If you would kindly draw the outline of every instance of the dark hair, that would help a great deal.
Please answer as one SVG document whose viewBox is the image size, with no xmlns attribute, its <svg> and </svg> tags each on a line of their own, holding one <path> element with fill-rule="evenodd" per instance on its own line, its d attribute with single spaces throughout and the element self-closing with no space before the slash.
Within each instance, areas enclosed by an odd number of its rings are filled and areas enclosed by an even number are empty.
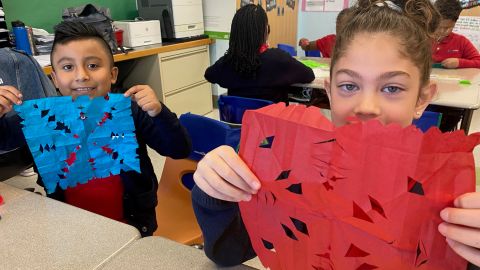
<svg viewBox="0 0 480 270">
<path fill-rule="evenodd" d="M 331 63 L 330 77 L 335 63 L 343 56 L 346 50 L 356 35 L 360 33 L 388 33 L 400 41 L 401 49 L 400 53 L 406 58 L 410 59 L 420 70 L 420 82 L 421 86 L 425 86 L 429 80 L 432 65 L 431 54 L 432 38 L 440 20 L 440 15 L 429 0 L 403 0 L 389 1 L 367 0 L 359 0 L 349 16 L 349 21 L 337 36 Z"/>
<path fill-rule="evenodd" d="M 336 18 L 336 33 L 338 34 L 342 29 L 348 22 L 349 20 L 349 16 L 352 12 L 353 9 L 349 8 L 346 8 L 339 12 L 339 13 Z"/>
<path fill-rule="evenodd" d="M 232 21 L 229 44 L 229 47 L 224 57 L 226 62 L 231 64 L 236 72 L 247 77 L 255 77 L 256 71 L 260 67 L 259 50 L 262 44 L 266 43 L 266 38 L 268 34 L 268 20 L 266 12 L 260 5 L 248 4 L 237 11 Z"/>
<path fill-rule="evenodd" d="M 110 48 L 108 44 L 103 37 L 101 33 L 98 32 L 96 28 L 90 25 L 81 22 L 67 21 L 63 21 L 54 27 L 54 31 L 55 35 L 52 47 L 52 51 L 50 57 L 51 63 L 53 68 L 53 56 L 55 52 L 55 49 L 58 44 L 64 45 L 72 41 L 91 39 L 94 39 L 99 41 L 110 61 L 111 66 L 113 67 L 114 63 L 113 55 Z"/>
<path fill-rule="evenodd" d="M 451 20 L 455 22 L 457 21 L 459 17 L 462 10 L 461 3 L 457 0 L 436 0 L 434 4 L 443 19 Z"/>
</svg>

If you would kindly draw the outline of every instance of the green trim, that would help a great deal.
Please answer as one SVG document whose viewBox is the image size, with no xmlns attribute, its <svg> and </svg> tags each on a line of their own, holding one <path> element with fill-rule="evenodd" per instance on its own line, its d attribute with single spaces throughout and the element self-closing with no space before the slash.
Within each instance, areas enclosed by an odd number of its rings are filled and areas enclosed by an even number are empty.
<svg viewBox="0 0 480 270">
<path fill-rule="evenodd" d="M 215 39 L 219 39 L 228 40 L 230 36 L 230 34 L 229 32 L 225 32 L 209 31 L 205 31 L 205 34 L 209 36 L 210 38 Z"/>
</svg>

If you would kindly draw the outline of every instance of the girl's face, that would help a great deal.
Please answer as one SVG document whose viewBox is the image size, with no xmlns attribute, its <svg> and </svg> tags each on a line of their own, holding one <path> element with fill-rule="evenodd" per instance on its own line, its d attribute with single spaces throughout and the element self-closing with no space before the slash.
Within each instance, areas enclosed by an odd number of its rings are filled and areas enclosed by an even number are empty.
<svg viewBox="0 0 480 270">
<path fill-rule="evenodd" d="M 360 33 L 355 36 L 346 49 L 345 53 L 337 62 L 332 71 L 331 81 L 325 81 L 326 88 L 329 95 L 333 122 L 338 127 L 349 123 L 353 119 L 364 121 L 371 119 L 377 119 L 384 124 L 397 123 L 403 126 L 409 126 L 414 118 L 419 118 L 436 92 L 436 85 L 430 84 L 421 89 L 420 82 L 420 71 L 408 57 L 402 56 L 398 39 L 389 34 L 383 33 Z"/>
</svg>

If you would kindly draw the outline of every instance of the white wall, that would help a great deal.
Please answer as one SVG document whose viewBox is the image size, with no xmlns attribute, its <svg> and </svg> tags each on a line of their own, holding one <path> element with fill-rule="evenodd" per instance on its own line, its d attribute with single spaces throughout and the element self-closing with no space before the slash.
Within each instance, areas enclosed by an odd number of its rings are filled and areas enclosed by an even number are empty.
<svg viewBox="0 0 480 270">
<path fill-rule="evenodd" d="M 312 41 L 327 35 L 335 33 L 335 23 L 338 12 L 304 12 L 299 8 L 298 22 L 297 37 L 297 41 L 301 38 L 307 38 Z M 302 49 L 299 47 L 297 47 L 297 51 L 300 56 L 304 55 Z"/>
</svg>

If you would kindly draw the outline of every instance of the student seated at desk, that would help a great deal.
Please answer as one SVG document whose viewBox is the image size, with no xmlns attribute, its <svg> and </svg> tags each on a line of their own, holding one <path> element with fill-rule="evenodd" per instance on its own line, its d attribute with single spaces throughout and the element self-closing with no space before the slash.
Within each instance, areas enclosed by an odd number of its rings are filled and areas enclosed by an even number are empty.
<svg viewBox="0 0 480 270">
<path fill-rule="evenodd" d="M 409 126 L 414 118 L 419 118 L 436 92 L 436 85 L 430 82 L 431 60 L 431 37 L 439 22 L 439 15 L 429 0 L 399 0 L 379 2 L 372 0 L 360 0 L 354 8 L 351 20 L 339 34 L 331 62 L 330 79 L 325 82 L 330 98 L 333 124 L 337 126 L 347 125 L 353 116 L 362 121 L 377 119 L 384 124 L 396 123 L 402 126 Z M 211 259 L 220 265 L 232 265 L 239 264 L 256 256 L 241 216 L 237 202 L 250 200 L 262 184 L 230 146 L 220 146 L 209 153 L 199 162 L 194 177 L 196 185 L 192 191 L 192 198 L 194 209 L 205 239 L 205 253 Z M 445 221 L 439 226 L 439 230 L 453 250 L 463 257 L 476 265 L 480 264 L 480 193 L 469 193 L 456 198 L 454 206 L 442 210 L 438 215 Z"/>
<path fill-rule="evenodd" d="M 441 16 L 440 24 L 435 34 L 436 41 L 433 46 L 432 53 L 433 61 L 442 65 L 442 67 L 451 69 L 458 68 L 480 68 L 480 55 L 478 51 L 470 41 L 466 37 L 452 32 L 454 26 L 460 15 L 462 8 L 458 0 L 437 0 L 434 4 Z M 457 126 L 463 115 L 463 109 L 448 108 L 441 106 L 432 105 L 427 108 L 428 110 L 442 113 L 442 119 L 440 125 L 440 129 L 444 132 L 457 130 Z"/>
<path fill-rule="evenodd" d="M 334 45 L 335 45 L 336 35 L 334 34 L 330 34 L 314 41 L 310 41 L 306 38 L 302 38 L 299 42 L 299 46 L 305 51 L 319 50 L 322 57 L 326 58 L 330 58 L 332 54 Z M 349 7 L 339 12 L 336 19 L 336 33 L 338 34 L 344 26 L 348 21 Z"/>
<path fill-rule="evenodd" d="M 269 32 L 268 18 L 264 9 L 258 5 L 248 4 L 237 11 L 233 18 L 228 51 L 217 62 L 206 70 L 205 77 L 209 82 L 218 84 L 223 87 L 228 89 L 228 95 L 269 100 L 276 102 L 288 102 L 288 92 L 292 89 L 291 85 L 297 83 L 308 83 L 314 80 L 314 74 L 311 69 L 290 56 L 288 53 L 276 48 L 269 49 L 267 43 Z"/>
<path fill-rule="evenodd" d="M 148 236 L 153 234 L 157 227 L 155 208 L 157 203 L 157 191 L 158 183 L 150 160 L 147 153 L 146 144 L 162 155 L 174 158 L 186 158 L 191 150 L 191 143 L 185 130 L 180 124 L 175 114 L 158 101 L 154 91 L 148 85 L 136 85 L 127 90 L 124 95 L 132 99 L 131 107 L 137 141 L 139 146 L 137 150 L 140 161 L 141 174 L 134 171 L 125 172 L 102 179 L 97 179 L 63 190 L 59 188 L 48 196 L 76 206 L 135 226 L 140 232 L 142 236 Z M 92 98 L 106 95 L 110 92 L 111 86 L 117 79 L 118 69 L 114 67 L 113 56 L 108 45 L 97 30 L 91 26 L 78 22 L 63 22 L 55 27 L 55 37 L 51 54 L 52 72 L 52 79 L 62 95 L 75 98 L 81 95 L 87 95 Z M 5 87 L 0 89 L 0 116 L 12 110 L 12 104 L 21 104 L 22 97 L 19 91 L 12 87 Z M 0 118 L 0 132 L 9 135 L 10 129 L 3 129 L 3 118 Z M 42 184 L 41 176 L 38 184 Z"/>
<path fill-rule="evenodd" d="M 435 34 L 436 41 L 433 46 L 433 53 L 432 57 L 435 63 L 440 63 L 445 68 L 480 68 L 480 55 L 478 51 L 472 43 L 467 38 L 462 35 L 454 33 L 452 31 L 459 16 L 462 10 L 461 3 L 457 0 L 437 0 L 434 4 L 441 15 L 442 18 L 439 26 Z"/>
</svg>

